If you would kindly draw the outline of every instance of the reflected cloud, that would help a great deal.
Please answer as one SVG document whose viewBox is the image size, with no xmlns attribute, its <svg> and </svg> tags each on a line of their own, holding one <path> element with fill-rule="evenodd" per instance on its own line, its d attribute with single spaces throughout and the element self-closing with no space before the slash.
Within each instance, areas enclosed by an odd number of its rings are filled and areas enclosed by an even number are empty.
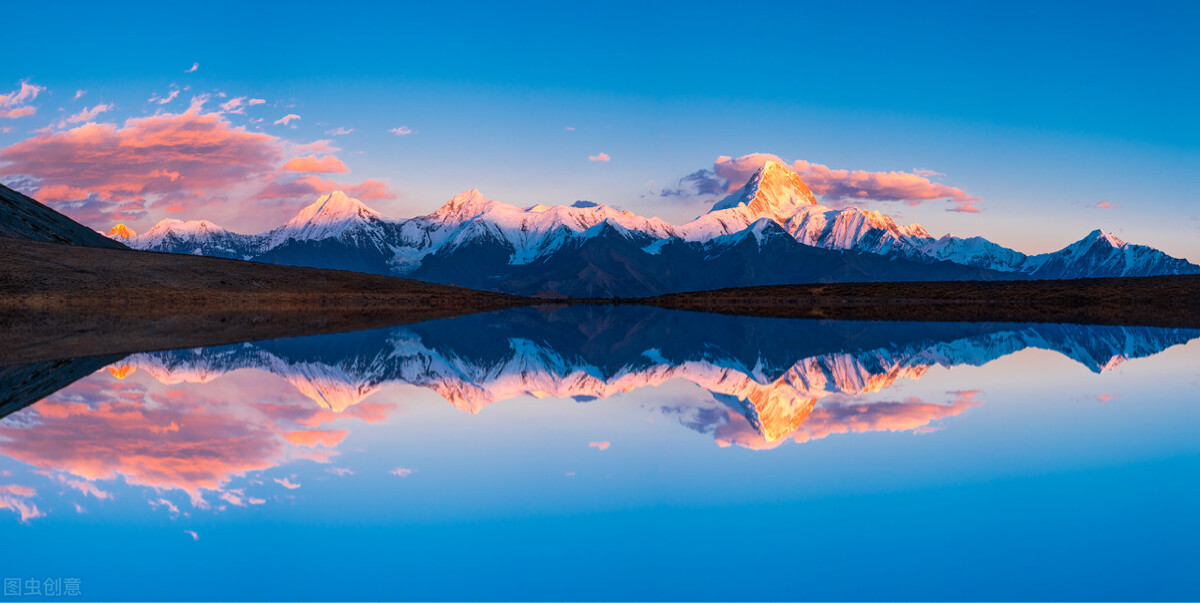
<svg viewBox="0 0 1200 603">
<path fill-rule="evenodd" d="M 45 516 L 31 500 L 37 493 L 31 488 L 15 485 L 0 485 L 0 509 L 6 509 L 19 514 L 21 522 L 25 522 Z"/>
<path fill-rule="evenodd" d="M 148 503 L 176 517 L 185 514 L 167 493 L 185 493 L 194 509 L 218 509 L 266 504 L 271 482 L 289 491 L 302 487 L 296 474 L 273 478 L 264 473 L 303 459 L 329 465 L 352 432 L 346 421 L 377 423 L 395 414 L 397 403 L 374 398 L 389 385 L 429 388 L 462 412 L 477 413 L 497 402 L 524 397 L 570 399 L 584 404 L 671 382 L 691 383 L 703 393 L 650 409 L 712 438 L 717 445 L 760 450 L 847 434 L 902 432 L 928 434 L 948 427 L 947 421 L 982 403 L 979 391 L 952 391 L 944 400 L 886 395 L 901 382 L 922 380 L 934 367 L 979 366 L 1028 348 L 1053 350 L 1097 373 L 1199 337 L 1199 330 L 1137 327 L 968 323 L 882 323 L 767 319 L 686 313 L 634 306 L 573 306 L 554 309 L 526 308 L 368 331 L 142 354 L 106 360 L 105 365 L 61 363 L 61 380 L 44 376 L 55 368 L 39 365 L 36 393 L 68 386 L 0 422 L 0 453 L 82 496 L 109 501 L 117 481 L 154 491 Z M 25 521 L 42 516 L 30 486 L 0 486 L 0 507 L 17 513 Z M 0 387 L 25 382 L 33 372 L 21 367 L 0 370 Z M 355 474 L 350 468 L 328 466 L 324 471 L 339 478 Z M 605 452 L 612 443 L 598 439 L 587 446 Z M 388 473 L 405 478 L 414 470 L 398 466 Z"/>
</svg>

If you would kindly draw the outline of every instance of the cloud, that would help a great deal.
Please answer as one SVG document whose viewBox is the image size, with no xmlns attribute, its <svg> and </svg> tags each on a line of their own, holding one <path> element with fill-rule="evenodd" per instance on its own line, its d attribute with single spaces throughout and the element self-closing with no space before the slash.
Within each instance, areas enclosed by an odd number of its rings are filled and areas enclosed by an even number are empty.
<svg viewBox="0 0 1200 603">
<path fill-rule="evenodd" d="M 228 113 L 237 114 L 245 114 L 245 108 L 244 104 L 247 99 L 246 96 L 232 98 L 225 102 L 220 104 L 221 110 Z"/>
<path fill-rule="evenodd" d="M 58 127 L 62 128 L 68 124 L 72 124 L 90 121 L 100 114 L 111 110 L 112 106 L 109 104 L 99 104 L 91 108 L 86 107 L 78 113 L 74 114 L 59 122 Z"/>
<path fill-rule="evenodd" d="M 296 431 L 284 432 L 283 437 L 290 443 L 311 448 L 315 448 L 319 445 L 327 448 L 335 448 L 350 433 L 346 430 L 300 430 Z"/>
<path fill-rule="evenodd" d="M 407 477 L 413 474 L 415 470 L 408 468 L 401 467 L 397 467 L 388 472 L 389 474 L 394 475 L 401 477 Z"/>
<path fill-rule="evenodd" d="M 194 62 L 192 66 L 188 69 L 183 72 L 186 73 L 192 73 L 197 71 L 199 67 L 199 63 L 198 62 Z"/>
<path fill-rule="evenodd" d="M 341 190 L 350 196 L 364 201 L 382 199 L 395 199 L 396 195 L 385 182 L 374 180 L 367 180 L 358 184 L 345 184 L 323 179 L 315 175 L 307 175 L 288 180 L 276 179 L 271 182 L 250 199 L 255 200 L 288 199 L 306 198 L 322 195 L 337 190 Z"/>
<path fill-rule="evenodd" d="M 324 132 L 328 135 L 333 136 L 337 136 L 346 135 L 355 132 L 353 128 L 338 127 Z"/>
<path fill-rule="evenodd" d="M 1102 200 L 1089 207 L 1105 210 L 1110 209 L 1120 209 L 1121 206 L 1113 204 L 1107 201 Z"/>
<path fill-rule="evenodd" d="M 169 103 L 179 96 L 180 90 L 178 89 L 172 89 L 166 97 L 159 97 L 156 92 L 147 102 L 164 105 Z"/>
<path fill-rule="evenodd" d="M 190 535 L 193 540 L 194 541 L 198 541 L 199 537 L 197 532 L 193 530 L 184 530 L 184 533 Z"/>
<path fill-rule="evenodd" d="M 164 498 L 159 498 L 154 500 L 150 500 L 149 503 L 153 509 L 162 506 L 166 508 L 171 515 L 178 515 L 180 512 L 179 508 L 172 502 Z"/>
<path fill-rule="evenodd" d="M 36 99 L 39 94 L 44 91 L 44 87 L 22 81 L 17 90 L 8 94 L 0 94 L 0 118 L 8 118 L 13 119 L 32 115 L 36 113 L 36 107 L 27 104 Z"/>
<path fill-rule="evenodd" d="M 664 189 L 658 194 L 662 197 L 693 201 L 700 197 L 725 194 L 726 184 L 710 170 L 702 169 L 685 176 L 679 180 L 677 187 Z"/>
<path fill-rule="evenodd" d="M 604 451 L 608 449 L 611 445 L 609 441 L 593 441 L 588 443 L 588 447 L 597 449 L 600 451 Z"/>
<path fill-rule="evenodd" d="M 945 176 L 945 174 L 937 171 L 921 168 L 914 168 L 913 173 L 919 176 L 928 177 L 936 177 Z"/>
<path fill-rule="evenodd" d="M 82 89 L 80 89 L 76 91 L 72 100 L 78 100 L 82 97 L 87 93 L 87 91 Z"/>
<path fill-rule="evenodd" d="M 934 174 L 929 170 L 920 170 L 926 175 L 898 171 L 886 172 L 834 169 L 824 165 L 804 160 L 798 160 L 789 164 L 774 154 L 754 153 L 736 158 L 725 156 L 718 157 L 711 169 L 693 173 L 681 180 L 678 187 L 661 191 L 659 196 L 684 198 L 714 194 L 729 194 L 743 186 L 762 165 L 769 161 L 777 161 L 787 166 L 804 180 L 812 190 L 827 202 L 843 203 L 872 201 L 899 202 L 915 205 L 928 201 L 947 199 L 955 205 L 947 211 L 975 213 L 981 211 L 973 204 L 981 200 L 960 189 L 930 181 L 928 176 Z"/>
<path fill-rule="evenodd" d="M 0 509 L 7 509 L 18 514 L 22 522 L 26 523 L 30 520 L 46 516 L 36 505 L 28 500 L 37 494 L 32 488 L 15 485 L 0 485 Z"/>
<path fill-rule="evenodd" d="M 244 416 L 217 407 L 212 400 L 177 396 L 146 401 L 135 389 L 105 388 L 90 392 L 79 386 L 63 396 L 41 401 L 31 411 L 39 418 L 36 429 L 0 426 L 0 452 L 39 469 L 73 476 L 59 480 L 96 498 L 108 497 L 106 492 L 90 489 L 87 483 L 123 477 L 126 484 L 163 490 L 176 489 L 187 493 L 197 507 L 203 504 L 203 490 L 220 490 L 233 476 L 273 467 L 284 457 L 285 447 L 270 426 L 244 420 Z M 121 391 L 131 392 L 132 400 L 122 396 Z"/>
<path fill-rule="evenodd" d="M 301 116 L 294 114 L 289 114 L 273 122 L 274 125 L 290 125 L 291 122 L 295 120 L 300 120 Z"/>
<path fill-rule="evenodd" d="M 315 155 L 303 157 L 296 157 L 288 160 L 283 166 L 283 170 L 288 171 L 306 173 L 344 173 L 349 171 L 345 164 L 335 156 L 331 155 L 319 158 Z"/>
<path fill-rule="evenodd" d="M 250 106 L 254 106 L 263 104 L 267 103 L 265 99 L 257 98 L 250 98 L 247 103 Z"/>
<path fill-rule="evenodd" d="M 346 468 L 336 467 L 326 468 L 326 472 L 341 477 L 355 474 L 353 470 Z"/>
<path fill-rule="evenodd" d="M 126 119 L 124 125 L 87 123 L 65 131 L 42 133 L 0 149 L 0 176 L 22 176 L 37 183 L 37 188 L 25 192 L 84 222 L 132 220 L 144 216 L 149 206 L 202 206 L 220 200 L 221 195 L 250 182 L 266 180 L 281 159 L 285 143 L 273 136 L 234 126 L 218 113 L 202 113 L 195 102 L 187 112 Z"/>
<path fill-rule="evenodd" d="M 588 156 L 588 161 L 599 162 L 610 162 L 610 156 L 602 152 L 596 155 L 592 155 Z"/>
<path fill-rule="evenodd" d="M 577 129 L 574 127 L 568 126 L 563 129 L 566 131 L 574 131 Z"/>
<path fill-rule="evenodd" d="M 389 130 L 387 130 L 391 133 L 397 136 L 403 136 L 415 133 L 415 131 L 408 127 L 403 125 Z"/>
<path fill-rule="evenodd" d="M 301 488 L 301 484 L 292 482 L 286 477 L 281 479 L 279 478 L 274 478 L 273 481 L 290 490 Z"/>
</svg>

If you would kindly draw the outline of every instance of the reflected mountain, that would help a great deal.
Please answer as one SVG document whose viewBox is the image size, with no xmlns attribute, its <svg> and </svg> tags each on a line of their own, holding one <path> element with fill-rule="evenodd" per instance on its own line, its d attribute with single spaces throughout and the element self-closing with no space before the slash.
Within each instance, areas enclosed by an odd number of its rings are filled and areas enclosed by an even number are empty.
<svg viewBox="0 0 1200 603">
<path fill-rule="evenodd" d="M 919 380 L 933 367 L 978 366 L 1030 347 L 1055 351 L 1097 373 L 1199 337 L 1200 330 L 1141 327 L 982 323 L 886 323 L 755 318 L 682 312 L 641 306 L 568 306 L 553 308 L 523 308 L 368 331 L 101 358 L 9 368 L 0 371 L 5 417 L 0 422 L 0 454 L 28 465 L 58 488 L 69 488 L 99 500 L 108 496 L 100 481 L 121 478 L 126 484 L 186 493 L 195 508 L 260 503 L 231 480 L 304 459 L 330 464 L 353 423 L 386 420 L 397 409 L 395 393 L 375 395 L 387 386 L 404 385 L 431 389 L 462 412 L 477 413 L 494 403 L 524 396 L 591 402 L 674 380 L 696 384 L 698 396 L 675 396 L 648 409 L 713 438 L 718 445 L 763 449 L 845 433 L 888 431 L 925 432 L 981 403 L 977 391 L 948 391 L 946 401 L 882 395 L 900 380 Z M 30 485 L 0 495 L 0 507 L 21 510 L 22 517 L 36 517 Z M 299 484 L 275 480 L 289 491 Z"/>
<path fill-rule="evenodd" d="M 1030 347 L 1056 351 L 1099 373 L 1130 359 L 1148 356 L 1200 336 L 1200 330 L 1143 327 L 992 323 L 891 323 L 770 319 L 681 312 L 641 306 L 567 306 L 555 308 L 523 308 L 376 330 L 203 348 L 134 354 L 108 368 L 115 377 L 142 370 L 163 384 L 204 383 L 236 370 L 253 369 L 276 374 L 321 407 L 339 414 L 390 383 L 408 384 L 432 389 L 459 409 L 475 414 L 489 404 L 521 396 L 568 398 L 588 402 L 678 378 L 696 384 L 744 417 L 769 442 L 794 432 L 814 410 L 816 403 L 830 394 L 854 395 L 882 391 L 901 378 L 918 379 L 932 366 L 979 365 Z M 77 371 L 64 377 L 72 381 L 80 376 Z"/>
</svg>

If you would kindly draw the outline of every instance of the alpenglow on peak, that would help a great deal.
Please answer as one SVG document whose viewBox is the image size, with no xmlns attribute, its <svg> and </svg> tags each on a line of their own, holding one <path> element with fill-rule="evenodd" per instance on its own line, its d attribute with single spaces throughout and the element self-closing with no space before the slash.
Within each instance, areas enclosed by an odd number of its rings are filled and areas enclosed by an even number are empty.
<svg viewBox="0 0 1200 603">
<path fill-rule="evenodd" d="M 773 218 L 781 222 L 794 214 L 803 207 L 817 205 L 816 197 L 800 176 L 783 164 L 776 161 L 766 161 L 744 186 L 714 205 L 710 213 L 733 208 L 744 205 L 756 216 Z"/>
</svg>

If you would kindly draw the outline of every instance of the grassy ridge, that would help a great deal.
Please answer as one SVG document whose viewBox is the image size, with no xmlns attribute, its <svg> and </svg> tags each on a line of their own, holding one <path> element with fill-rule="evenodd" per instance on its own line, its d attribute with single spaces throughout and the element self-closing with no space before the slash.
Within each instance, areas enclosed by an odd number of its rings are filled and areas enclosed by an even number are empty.
<svg viewBox="0 0 1200 603">
<path fill-rule="evenodd" d="M 264 264 L 216 258 L 67 245 L 0 237 L 0 332 L 4 333 L 5 345 L 0 347 L 0 364 L 69 357 L 220 344 L 267 338 L 362 329 L 499 309 L 530 303 L 524 298 L 417 281 L 350 272 Z"/>
<path fill-rule="evenodd" d="M 866 320 L 1047 322 L 1185 327 L 1200 327 L 1200 275 L 1142 277 L 1041 281 L 850 283 L 751 287 L 664 295 L 621 302 L 648 304 L 673 309 L 759 316 Z"/>
</svg>

